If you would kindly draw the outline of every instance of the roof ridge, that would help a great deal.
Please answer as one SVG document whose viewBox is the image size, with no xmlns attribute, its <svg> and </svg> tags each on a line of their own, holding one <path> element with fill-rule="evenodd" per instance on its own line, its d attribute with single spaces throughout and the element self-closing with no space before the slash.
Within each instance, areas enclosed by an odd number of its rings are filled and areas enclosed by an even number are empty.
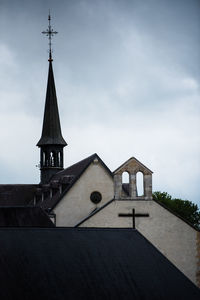
<svg viewBox="0 0 200 300">
<path fill-rule="evenodd" d="M 74 166 L 80 164 L 78 163 L 82 163 L 82 162 L 87 160 L 88 159 L 96 156 L 98 154 L 95 153 L 81 160 L 76 163 L 75 163 L 70 166 L 64 169 L 66 170 Z"/>
<path fill-rule="evenodd" d="M 52 178 L 52 180 L 58 179 L 59 180 L 62 176 L 69 175 L 74 175 L 74 177 L 73 179 L 68 186 L 53 202 L 50 200 L 45 201 L 42 203 L 42 207 L 45 209 L 46 208 L 50 208 L 50 210 L 54 209 L 55 206 L 61 201 L 64 196 L 71 188 L 82 175 L 92 162 L 93 162 L 94 158 L 97 158 L 102 166 L 105 168 L 110 176 L 113 176 L 113 174 L 110 170 L 101 159 L 96 152 L 88 157 L 80 161 L 61 171 L 55 174 Z"/>
<path fill-rule="evenodd" d="M 94 155 L 94 158 L 97 154 L 95 153 L 91 155 L 90 156 L 83 159 L 79 161 L 78 162 L 71 165 L 66 168 L 65 169 L 58 172 L 52 177 L 51 181 L 54 180 L 55 177 L 57 177 L 57 175 L 62 175 L 62 173 L 64 173 L 71 168 L 78 165 L 83 162 L 90 158 L 91 159 Z"/>
</svg>

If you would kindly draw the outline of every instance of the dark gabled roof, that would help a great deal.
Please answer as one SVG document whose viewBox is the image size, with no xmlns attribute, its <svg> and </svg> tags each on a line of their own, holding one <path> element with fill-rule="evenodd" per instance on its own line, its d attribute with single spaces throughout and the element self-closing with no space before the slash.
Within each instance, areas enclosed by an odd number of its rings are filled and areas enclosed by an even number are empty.
<svg viewBox="0 0 200 300">
<path fill-rule="evenodd" d="M 47 214 L 39 207 L 0 207 L 0 227 L 55 227 L 55 226 L 51 221 Z"/>
<path fill-rule="evenodd" d="M 27 205 L 33 200 L 35 192 L 38 186 L 37 184 L 0 184 L 0 206 L 23 206 Z"/>
<path fill-rule="evenodd" d="M 37 146 L 52 145 L 61 145 L 66 146 L 67 144 L 62 136 L 60 122 L 58 108 L 56 93 L 54 78 L 52 64 L 51 60 L 49 60 L 49 68 L 48 79 L 46 97 L 46 98 L 43 123 L 42 135 L 38 143 L 37 142 Z"/>
<path fill-rule="evenodd" d="M 192 300 L 200 299 L 200 290 L 189 280 L 137 231 L 132 229 L 92 229 L 54 228 L 48 229 L 24 228 L 6 229 L 0 229 L 0 280 L 1 284 L 0 295 L 1 300 L 45 299 L 52 300 L 73 300 L 77 299 L 98 300 L 106 299 L 113 300 L 167 300 L 171 299 Z"/>
<path fill-rule="evenodd" d="M 62 176 L 68 175 L 72 175 L 77 178 L 78 177 L 82 176 L 81 175 L 95 158 L 97 155 L 98 154 L 94 154 L 78 162 L 63 170 L 59 172 L 53 176 L 52 180 L 56 180 L 60 178 Z"/>
<path fill-rule="evenodd" d="M 53 209 L 59 202 L 63 197 L 71 188 L 84 172 L 94 160 L 96 158 L 107 171 L 110 176 L 113 176 L 113 174 L 110 170 L 104 163 L 99 156 L 96 153 L 92 155 L 65 169 L 64 170 L 57 173 L 52 177 L 51 181 L 61 180 L 60 179 L 65 176 L 72 176 L 72 179 L 70 183 L 61 195 L 57 194 L 57 196 L 56 196 L 51 199 L 50 198 L 45 200 L 44 202 L 40 203 L 41 207 L 45 209 Z"/>
<path fill-rule="evenodd" d="M 101 163 L 111 176 L 113 176 L 113 174 L 110 170 L 96 153 L 95 153 L 90 156 L 78 162 L 67 168 L 62 171 L 58 172 L 57 174 L 53 176 L 52 180 L 54 180 L 58 179 L 62 176 L 67 175 L 73 175 L 76 177 L 80 177 L 82 174 L 87 168 L 94 160 L 96 158 Z"/>
</svg>

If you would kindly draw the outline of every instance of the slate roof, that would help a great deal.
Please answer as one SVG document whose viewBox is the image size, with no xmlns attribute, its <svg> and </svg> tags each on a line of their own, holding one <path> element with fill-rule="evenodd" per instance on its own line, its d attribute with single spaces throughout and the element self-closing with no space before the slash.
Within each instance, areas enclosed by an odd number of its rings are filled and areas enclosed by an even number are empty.
<svg viewBox="0 0 200 300">
<path fill-rule="evenodd" d="M 38 186 L 37 184 L 0 184 L 0 206 L 23 206 L 27 205 L 33 200 L 35 192 Z"/>
<path fill-rule="evenodd" d="M 132 229 L 84 229 L 54 228 L 50 229 L 42 228 L 38 229 L 34 228 L 0 229 L 0 300 L 24 299 L 73 300 L 77 299 L 98 300 L 106 299 L 113 300 L 166 300 L 172 299 L 193 300 L 200 299 L 200 290 L 190 281 L 138 232 Z"/>
<path fill-rule="evenodd" d="M 43 123 L 42 135 L 38 143 L 37 142 L 37 146 L 52 145 L 61 145 L 66 146 L 67 144 L 62 136 L 60 122 L 58 108 L 56 92 L 55 84 L 54 80 L 53 69 L 51 60 L 49 60 L 49 68 L 48 79 L 46 97 L 46 98 Z"/>
<path fill-rule="evenodd" d="M 107 171 L 110 175 L 111 176 L 113 176 L 113 174 L 110 170 L 104 163 L 99 156 L 96 153 L 88 157 L 57 173 L 52 177 L 51 182 L 59 181 L 60 180 L 66 176 L 70 176 L 71 177 L 71 181 L 70 181 L 61 195 L 58 192 L 53 198 L 49 198 L 44 201 L 39 203 L 40 206 L 45 209 L 50 209 L 52 210 L 59 202 L 63 197 L 70 189 L 80 177 L 89 166 L 94 160 L 96 158 Z"/>
<path fill-rule="evenodd" d="M 111 176 L 113 176 L 113 174 L 110 170 L 96 153 L 95 153 L 90 156 L 80 161 L 65 169 L 64 170 L 59 172 L 53 176 L 52 180 L 59 179 L 61 176 L 66 175 L 73 175 L 76 177 L 80 177 L 82 174 L 87 168 L 94 160 L 96 158 L 106 169 Z"/>
<path fill-rule="evenodd" d="M 39 207 L 0 207 L 0 227 L 55 227 L 55 226 L 50 219 L 46 213 Z"/>
</svg>

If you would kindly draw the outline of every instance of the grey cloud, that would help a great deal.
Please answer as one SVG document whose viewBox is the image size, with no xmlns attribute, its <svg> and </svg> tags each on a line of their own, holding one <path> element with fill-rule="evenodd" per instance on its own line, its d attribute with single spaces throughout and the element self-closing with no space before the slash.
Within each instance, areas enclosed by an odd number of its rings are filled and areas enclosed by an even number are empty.
<svg viewBox="0 0 200 300">
<path fill-rule="evenodd" d="M 38 182 L 40 173 L 35 167 L 39 158 L 39 153 L 35 145 L 40 135 L 43 114 L 48 64 L 48 40 L 40 33 L 47 28 L 48 8 L 52 10 L 52 25 L 59 33 L 53 40 L 54 71 L 63 130 L 63 134 L 70 145 L 66 149 L 66 166 L 94 152 L 98 152 L 112 170 L 131 156 L 136 156 L 154 171 L 154 189 L 165 190 L 175 195 L 198 202 L 199 198 L 199 134 L 199 84 L 200 74 L 199 70 L 200 52 L 199 18 L 200 8 L 199 1 L 190 0 L 159 1 L 155 0 L 141 1 L 137 0 L 104 1 L 63 1 L 6 1 L 0 0 L 0 79 L 1 128 L 7 128 L 0 131 L 3 147 L 0 151 L 0 162 L 1 160 L 0 177 L 2 182 L 13 182 L 15 178 L 23 182 Z M 27 142 L 16 146 L 15 153 L 9 156 L 10 141 L 16 142 L 14 130 L 17 129 L 19 140 Z M 8 174 L 12 168 L 12 176 Z"/>
</svg>

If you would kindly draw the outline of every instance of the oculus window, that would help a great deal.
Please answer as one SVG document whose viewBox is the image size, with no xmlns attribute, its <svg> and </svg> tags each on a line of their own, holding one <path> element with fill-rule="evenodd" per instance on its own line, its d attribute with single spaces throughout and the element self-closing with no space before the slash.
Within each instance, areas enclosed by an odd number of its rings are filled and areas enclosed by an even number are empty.
<svg viewBox="0 0 200 300">
<path fill-rule="evenodd" d="M 92 192 L 90 196 L 90 200 L 95 204 L 97 204 L 102 200 L 102 196 L 100 192 L 96 191 Z"/>
</svg>

